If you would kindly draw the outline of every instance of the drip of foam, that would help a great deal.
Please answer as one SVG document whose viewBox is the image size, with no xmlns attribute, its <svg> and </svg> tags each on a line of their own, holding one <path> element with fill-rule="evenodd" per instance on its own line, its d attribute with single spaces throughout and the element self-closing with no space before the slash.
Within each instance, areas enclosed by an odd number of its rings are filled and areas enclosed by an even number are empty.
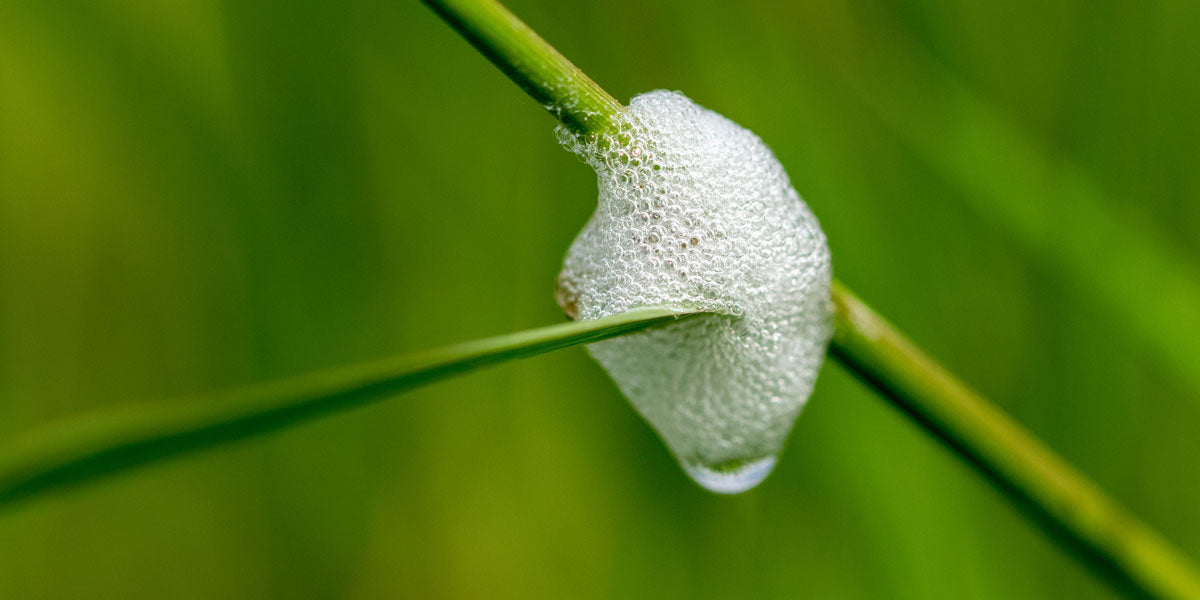
<svg viewBox="0 0 1200 600">
<path fill-rule="evenodd" d="M 560 126 L 558 140 L 597 171 L 599 207 L 567 251 L 556 297 L 572 318 L 593 319 L 641 307 L 666 307 L 719 313 L 593 344 L 589 351 L 659 434 L 694 481 L 715 492 L 736 493 L 752 488 L 769 474 L 797 416 L 810 395 L 832 333 L 831 260 L 824 233 L 768 147 L 752 132 L 676 93 L 659 90 L 634 97 L 617 133 L 600 139 L 579 136 Z"/>
</svg>

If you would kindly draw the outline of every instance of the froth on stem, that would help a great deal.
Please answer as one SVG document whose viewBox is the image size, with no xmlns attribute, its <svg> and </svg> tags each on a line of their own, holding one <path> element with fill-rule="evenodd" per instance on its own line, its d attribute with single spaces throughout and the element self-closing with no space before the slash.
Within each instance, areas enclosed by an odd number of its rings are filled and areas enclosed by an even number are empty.
<svg viewBox="0 0 1200 600">
<path fill-rule="evenodd" d="M 1171 598 L 1200 598 L 1200 575 L 1191 560 L 1145 524 L 1110 500 L 1101 490 L 1042 443 L 917 348 L 836 280 L 833 289 L 836 326 L 830 354 L 934 436 L 938 438 L 1031 514 L 1036 522 L 1065 548 L 1119 587 L 1145 596 Z M 584 134 L 605 135 L 620 120 L 623 107 L 496 1 L 490 0 L 424 0 L 521 87 L 569 128 Z"/>
</svg>

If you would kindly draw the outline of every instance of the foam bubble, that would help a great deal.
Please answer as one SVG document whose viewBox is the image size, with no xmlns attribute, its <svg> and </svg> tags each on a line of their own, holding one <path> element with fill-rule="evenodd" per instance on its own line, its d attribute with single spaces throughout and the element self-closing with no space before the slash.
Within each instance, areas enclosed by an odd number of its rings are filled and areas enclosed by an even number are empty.
<svg viewBox="0 0 1200 600">
<path fill-rule="evenodd" d="M 769 474 L 797 416 L 810 394 L 832 333 L 831 260 L 824 233 L 768 147 L 753 133 L 678 93 L 659 90 L 635 97 L 615 134 L 600 138 L 579 136 L 560 126 L 558 140 L 597 170 L 599 206 L 567 252 L 557 291 L 558 302 L 572 318 L 593 319 L 640 307 L 695 309 L 719 313 L 594 344 L 588 350 L 660 435 L 691 477 L 711 491 L 733 494 L 751 488 Z"/>
</svg>

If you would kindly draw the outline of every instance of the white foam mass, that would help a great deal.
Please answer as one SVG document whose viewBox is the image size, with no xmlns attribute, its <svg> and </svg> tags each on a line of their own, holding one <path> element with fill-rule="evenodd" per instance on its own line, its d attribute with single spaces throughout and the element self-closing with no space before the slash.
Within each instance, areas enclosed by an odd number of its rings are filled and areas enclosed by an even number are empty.
<svg viewBox="0 0 1200 600">
<path fill-rule="evenodd" d="M 810 395 L 832 333 L 831 259 L 825 236 L 773 153 L 755 134 L 678 93 L 659 90 L 634 97 L 617 134 L 600 139 L 579 136 L 560 126 L 559 142 L 583 158 L 598 174 L 599 200 L 597 210 L 569 248 L 559 280 L 558 300 L 569 315 L 585 321 L 641 307 L 667 307 L 720 313 L 593 344 L 589 350 L 698 483 L 716 492 L 736 493 L 753 487 L 769 474 L 797 416 Z"/>
</svg>

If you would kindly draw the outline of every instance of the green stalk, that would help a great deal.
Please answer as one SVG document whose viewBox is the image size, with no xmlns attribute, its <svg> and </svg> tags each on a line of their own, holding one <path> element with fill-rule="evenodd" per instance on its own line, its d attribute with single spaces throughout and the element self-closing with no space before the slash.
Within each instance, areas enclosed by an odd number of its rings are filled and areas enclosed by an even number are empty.
<svg viewBox="0 0 1200 600">
<path fill-rule="evenodd" d="M 615 125 L 611 117 L 622 111 L 622 105 L 529 27 L 497 2 L 451 1 L 426 3 L 470 42 L 476 48 L 520 87 L 560 121 L 580 133 L 604 133 Z"/>
<path fill-rule="evenodd" d="M 364 405 L 427 384 L 493 364 L 526 357 L 574 345 L 594 342 L 704 313 L 683 313 L 662 309 L 641 309 L 601 319 L 561 324 L 489 338 L 360 365 L 308 374 L 292 379 L 242 389 L 231 394 L 128 407 L 84 416 L 69 424 L 59 424 L 8 446 L 0 455 L 0 510 L 52 490 L 79 485 L 156 461 L 258 435 Z"/>
<path fill-rule="evenodd" d="M 953 450 L 1009 495 L 1052 535 L 1124 587 L 1151 597 L 1174 598 L 1200 598 L 1200 579 L 1192 562 L 1149 527 L 1112 501 L 1096 486 L 1026 430 L 939 365 L 837 281 L 834 290 L 836 327 L 830 354 Z"/>
<path fill-rule="evenodd" d="M 1021 506 L 1055 539 L 1123 590 L 1151 597 L 1174 598 L 1200 598 L 1200 577 L 1191 561 L 1141 521 L 1119 507 L 1097 487 L 1027 431 L 936 363 L 839 283 L 835 282 L 833 293 L 836 327 L 830 354 L 978 470 Z M 540 103 L 550 107 L 559 120 L 585 133 L 601 134 L 620 116 L 621 106 L 499 3 L 492 0 L 422 0 Z M 570 73 L 570 78 L 547 77 L 546 73 Z M 578 98 L 603 99 L 595 102 L 580 102 Z M 538 57 L 547 57 L 548 64 L 537 64 Z"/>
</svg>

